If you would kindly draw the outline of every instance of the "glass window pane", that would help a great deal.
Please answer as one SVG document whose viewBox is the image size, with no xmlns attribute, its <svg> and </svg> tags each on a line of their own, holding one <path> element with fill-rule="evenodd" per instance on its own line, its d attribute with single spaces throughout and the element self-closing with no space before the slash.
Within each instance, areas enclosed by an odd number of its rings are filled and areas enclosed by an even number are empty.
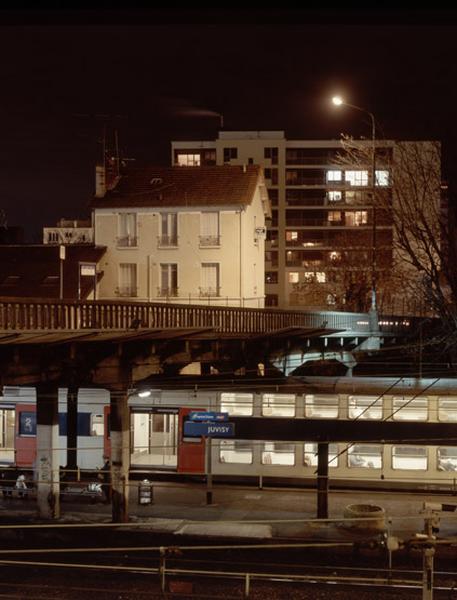
<svg viewBox="0 0 457 600">
<path fill-rule="evenodd" d="M 291 417 L 295 416 L 295 395 L 291 394 L 263 394 L 262 399 L 262 416 L 278 416 Z"/>
<path fill-rule="evenodd" d="M 245 393 L 222 393 L 221 396 L 221 405 L 220 403 L 221 412 L 226 412 L 230 415 L 252 416 L 253 412 L 253 394 Z"/>
<path fill-rule="evenodd" d="M 103 436 L 104 434 L 104 418 L 103 414 L 92 414 L 91 417 L 91 435 L 94 436 Z"/>
<path fill-rule="evenodd" d="M 428 416 L 428 399 L 425 397 L 414 398 L 402 397 L 393 397 L 393 419 L 396 420 L 423 421 L 427 420 Z"/>
<path fill-rule="evenodd" d="M 348 397 L 348 401 L 349 419 L 382 419 L 382 398 L 375 396 L 351 396 Z"/>
<path fill-rule="evenodd" d="M 311 466 L 315 467 L 318 463 L 318 443 L 304 443 L 304 464 L 307 466 Z M 338 466 L 338 444 L 332 442 L 329 446 L 329 468 L 334 468 Z"/>
<path fill-rule="evenodd" d="M 339 400 L 338 395 L 328 395 L 318 394 L 314 395 L 308 394 L 305 397 L 305 416 L 317 418 L 337 418 L 339 410 L 338 411 Z"/>
<path fill-rule="evenodd" d="M 348 448 L 348 466 L 350 467 L 379 469 L 382 468 L 382 445 L 354 444 Z"/>
<path fill-rule="evenodd" d="M 457 397 L 444 397 L 438 399 L 438 421 L 448 421 L 453 422 L 457 421 Z"/>
<path fill-rule="evenodd" d="M 457 471 L 457 447 L 438 447 L 437 450 L 437 462 L 439 471 Z"/>
<path fill-rule="evenodd" d="M 264 449 L 262 453 L 262 464 L 269 465 L 295 465 L 295 444 L 286 442 L 266 442 L 264 445 Z"/>
<path fill-rule="evenodd" d="M 226 463 L 245 464 L 251 464 L 253 458 L 252 441 L 236 440 L 221 440 L 220 444 L 219 457 L 220 462 Z"/>
<path fill-rule="evenodd" d="M 392 446 L 392 468 L 395 469 L 422 470 L 427 470 L 427 447 L 418 447 L 402 445 L 401 446 Z"/>
</svg>

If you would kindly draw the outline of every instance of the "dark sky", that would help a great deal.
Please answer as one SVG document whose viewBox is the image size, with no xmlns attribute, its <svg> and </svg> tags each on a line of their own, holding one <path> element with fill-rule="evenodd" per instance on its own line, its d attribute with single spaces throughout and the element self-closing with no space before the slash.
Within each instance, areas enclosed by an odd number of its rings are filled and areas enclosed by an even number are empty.
<svg viewBox="0 0 457 600">
<path fill-rule="evenodd" d="M 95 159 L 101 155 L 102 124 L 118 127 L 123 155 L 166 165 L 170 159 L 170 139 L 215 137 L 219 128 L 218 114 L 223 114 L 225 129 L 284 130 L 289 138 L 338 138 L 341 132 L 369 136 L 370 129 L 362 114 L 350 109 L 336 111 L 328 102 L 334 92 L 343 93 L 348 101 L 372 111 L 388 139 L 441 139 L 446 166 L 457 162 L 457 12 L 440 10 L 384 12 L 336 11 L 175 11 L 86 11 L 0 12 L 1 91 L 0 98 L 0 208 L 5 209 L 9 225 L 24 225 L 27 241 L 40 241 L 42 225 L 53 225 L 59 217 L 87 217 L 87 201 L 93 191 Z"/>
</svg>

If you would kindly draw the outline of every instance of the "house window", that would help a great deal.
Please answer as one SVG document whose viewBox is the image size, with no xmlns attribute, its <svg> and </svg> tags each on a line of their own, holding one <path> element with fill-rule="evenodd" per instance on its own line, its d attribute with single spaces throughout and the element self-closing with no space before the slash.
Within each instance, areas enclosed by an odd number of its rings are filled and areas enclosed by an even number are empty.
<svg viewBox="0 0 457 600">
<path fill-rule="evenodd" d="M 393 396 L 393 419 L 396 420 L 419 421 L 426 421 L 428 417 L 428 399 L 424 397 L 415 398 L 401 397 L 397 397 Z"/>
<path fill-rule="evenodd" d="M 262 452 L 262 464 L 267 465 L 287 465 L 291 466 L 295 464 L 295 443 L 279 442 L 266 442 L 264 445 L 264 449 Z"/>
<path fill-rule="evenodd" d="M 457 397 L 442 397 L 438 399 L 438 420 L 440 421 L 457 422 Z"/>
<path fill-rule="evenodd" d="M 348 448 L 348 465 L 351 469 L 355 467 L 362 468 L 382 469 L 382 445 L 354 444 Z"/>
<path fill-rule="evenodd" d="M 200 295 L 205 297 L 214 296 L 220 296 L 219 270 L 219 263 L 203 263 L 202 262 Z"/>
<path fill-rule="evenodd" d="M 326 281 L 326 272 L 306 271 L 303 274 L 303 280 L 308 283 L 325 283 Z"/>
<path fill-rule="evenodd" d="M 269 159 L 271 160 L 271 164 L 275 165 L 278 164 L 278 148 L 276 147 L 265 147 L 264 150 L 264 157 L 265 159 Z"/>
<path fill-rule="evenodd" d="M 328 211 L 328 221 L 331 222 L 340 223 L 342 220 L 342 212 L 340 211 Z"/>
<path fill-rule="evenodd" d="M 289 283 L 298 283 L 299 281 L 299 273 L 297 272 L 289 272 L 288 275 L 288 279 Z"/>
<path fill-rule="evenodd" d="M 345 172 L 345 181 L 353 186 L 368 186 L 368 170 L 350 170 Z"/>
<path fill-rule="evenodd" d="M 235 147 L 225 147 L 223 150 L 223 159 L 224 163 L 228 162 L 232 159 L 237 159 L 238 155 L 237 148 Z"/>
<path fill-rule="evenodd" d="M 311 466 L 316 467 L 318 463 L 318 443 L 304 443 L 304 464 L 307 466 Z M 334 468 L 338 466 L 338 444 L 332 442 L 329 446 L 329 453 L 328 462 L 329 468 Z"/>
<path fill-rule="evenodd" d="M 200 246 L 220 246 L 219 220 L 219 212 L 202 212 L 200 219 Z"/>
<path fill-rule="evenodd" d="M 278 282 L 278 272 L 276 271 L 269 271 L 265 272 L 265 283 L 270 284 L 277 284 Z"/>
<path fill-rule="evenodd" d="M 262 416 L 295 417 L 295 394 L 262 394 Z"/>
<path fill-rule="evenodd" d="M 118 295 L 128 297 L 137 297 L 137 267 L 136 263 L 120 263 L 119 268 L 119 280 Z"/>
<path fill-rule="evenodd" d="M 119 213 L 119 236 L 117 242 L 117 247 L 128 247 L 137 246 L 137 217 L 136 213 Z"/>
<path fill-rule="evenodd" d="M 427 470 L 427 448 L 423 446 L 414 447 L 414 446 L 401 445 L 401 446 L 392 446 L 392 468 L 395 469 L 422 470 Z"/>
<path fill-rule="evenodd" d="M 328 170 L 326 174 L 326 178 L 327 182 L 342 181 L 342 171 L 340 170 Z"/>
<path fill-rule="evenodd" d="M 385 170 L 376 170 L 376 186 L 385 187 L 389 186 L 389 171 Z"/>
<path fill-rule="evenodd" d="M 227 412 L 231 415 L 246 416 L 252 416 L 253 412 L 253 394 L 247 393 L 229 392 L 231 393 L 221 393 L 221 402 L 220 406 L 221 412 Z"/>
<path fill-rule="evenodd" d="M 349 190 L 345 191 L 345 203 L 348 204 L 359 204 L 363 202 L 365 196 L 365 192 L 359 191 L 352 191 Z"/>
<path fill-rule="evenodd" d="M 200 166 L 201 162 L 201 155 L 197 153 L 177 153 L 176 158 L 176 164 L 179 166 Z"/>
<path fill-rule="evenodd" d="M 310 394 L 305 394 L 305 416 L 315 418 L 338 418 L 339 406 L 338 395 Z"/>
<path fill-rule="evenodd" d="M 242 464 L 251 464 L 253 459 L 252 441 L 236 440 L 221 440 L 219 452 L 219 461 L 223 463 Z"/>
<path fill-rule="evenodd" d="M 338 202 L 342 200 L 342 192 L 340 191 L 328 191 L 327 194 L 327 198 L 329 202 Z"/>
<path fill-rule="evenodd" d="M 286 241 L 289 242 L 297 242 L 298 240 L 298 231 L 286 231 Z"/>
<path fill-rule="evenodd" d="M 437 463 L 439 471 L 457 471 L 457 447 L 447 447 L 443 446 L 437 448 Z"/>
<path fill-rule="evenodd" d="M 382 398 L 375 396 L 354 396 L 350 395 L 348 398 L 349 412 L 349 419 L 382 419 Z"/>
<path fill-rule="evenodd" d="M 158 243 L 162 246 L 177 246 L 178 242 L 177 233 L 177 227 L 178 217 L 177 213 L 161 213 L 161 235 Z"/>
<path fill-rule="evenodd" d="M 164 263 L 160 265 L 160 281 L 159 296 L 164 297 L 178 297 L 178 273 L 177 264 L 173 263 L 164 264 Z"/>
<path fill-rule="evenodd" d="M 357 226 L 366 225 L 368 222 L 368 212 L 363 210 L 364 211 L 345 211 L 345 222 L 346 226 Z"/>
</svg>

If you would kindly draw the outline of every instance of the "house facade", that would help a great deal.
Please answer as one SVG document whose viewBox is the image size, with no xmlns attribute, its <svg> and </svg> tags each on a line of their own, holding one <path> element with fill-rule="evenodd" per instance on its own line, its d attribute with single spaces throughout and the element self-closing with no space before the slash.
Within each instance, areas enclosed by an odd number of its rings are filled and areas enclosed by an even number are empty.
<svg viewBox="0 0 457 600">
<path fill-rule="evenodd" d="M 94 244 L 107 247 L 101 268 L 105 274 L 97 291 L 97 298 L 225 306 L 264 307 L 264 294 L 265 218 L 271 214 L 261 166 L 231 166 L 196 169 L 175 167 L 130 167 L 123 169 L 109 185 L 98 169 L 96 194 L 91 203 L 93 214 Z"/>
</svg>

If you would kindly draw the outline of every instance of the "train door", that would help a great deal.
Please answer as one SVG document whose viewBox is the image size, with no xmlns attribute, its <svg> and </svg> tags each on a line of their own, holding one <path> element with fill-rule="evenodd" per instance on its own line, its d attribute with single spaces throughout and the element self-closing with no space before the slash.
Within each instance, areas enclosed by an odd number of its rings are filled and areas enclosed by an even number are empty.
<svg viewBox="0 0 457 600">
<path fill-rule="evenodd" d="M 14 464 L 15 458 L 14 441 L 15 443 L 15 406 L 13 405 L 0 404 L 0 464 Z"/>
<path fill-rule="evenodd" d="M 178 408 L 150 407 L 133 408 L 131 415 L 131 464 L 132 468 L 147 466 L 176 470 L 178 462 Z"/>
<path fill-rule="evenodd" d="M 37 426 L 36 415 L 36 404 L 21 404 L 16 406 L 15 440 L 16 454 L 16 465 L 19 467 L 32 467 L 36 458 L 36 430 Z"/>
<path fill-rule="evenodd" d="M 180 408 L 179 413 L 179 436 L 180 442 L 179 446 L 178 469 L 179 472 L 188 473 L 203 473 L 205 470 L 205 448 L 203 439 L 195 438 L 189 438 L 187 439 L 183 437 L 183 424 L 190 412 L 197 410 L 203 410 L 205 409 L 191 408 Z"/>
</svg>

